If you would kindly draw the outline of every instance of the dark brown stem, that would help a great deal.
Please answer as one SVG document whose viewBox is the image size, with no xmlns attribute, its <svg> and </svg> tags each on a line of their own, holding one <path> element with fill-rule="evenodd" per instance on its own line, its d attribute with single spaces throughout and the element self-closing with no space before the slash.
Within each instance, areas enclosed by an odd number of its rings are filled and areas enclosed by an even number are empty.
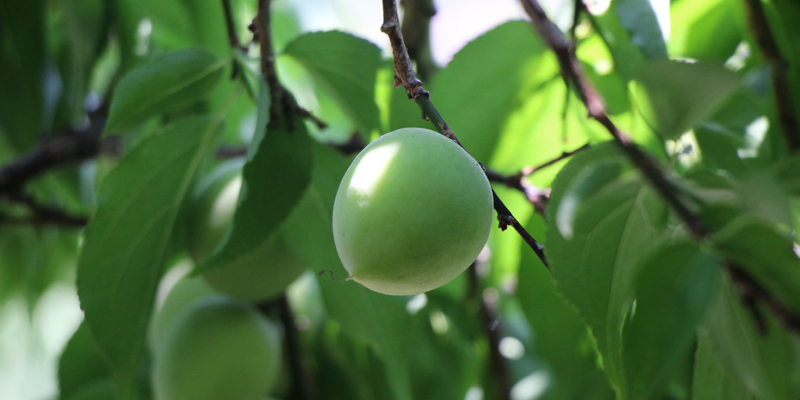
<svg viewBox="0 0 800 400">
<path fill-rule="evenodd" d="M 762 334 L 766 333 L 766 323 L 757 306 L 760 301 L 788 328 L 796 333 L 800 333 L 800 317 L 770 294 L 751 276 L 738 266 L 728 263 L 727 268 L 729 271 L 738 292 L 742 295 L 746 306 L 754 317 L 757 327 Z"/>
<path fill-rule="evenodd" d="M 310 376 L 304 366 L 301 348 L 299 340 L 299 333 L 296 326 L 291 308 L 285 293 L 278 299 L 280 318 L 284 327 L 288 361 L 292 378 L 292 394 L 289 398 L 303 400 L 310 400 L 316 397 L 311 394 L 313 386 L 310 381 Z"/>
<path fill-rule="evenodd" d="M 240 42 L 238 35 L 236 31 L 236 27 L 232 11 L 230 0 L 222 0 L 224 15 L 229 42 L 230 47 L 235 51 L 244 49 Z M 238 63 L 234 60 L 232 68 L 231 79 L 235 79 L 240 72 Z"/>
<path fill-rule="evenodd" d="M 293 103 L 293 101 L 289 101 L 285 90 L 279 81 L 275 66 L 275 59 L 271 35 L 271 0 L 258 0 L 258 14 L 254 21 L 255 33 L 259 42 L 261 54 L 261 72 L 266 81 L 269 88 L 271 97 L 270 110 L 270 119 L 269 126 L 280 126 L 284 115 L 289 118 L 288 122 L 291 130 L 293 125 L 292 114 L 286 105 Z"/>
<path fill-rule="evenodd" d="M 692 234 L 699 240 L 705 239 L 709 231 L 702 219 L 688 208 L 679 198 L 677 188 L 667 177 L 655 160 L 650 157 L 640 149 L 624 134 L 615 126 L 605 112 L 602 98 L 585 76 L 574 54 L 570 52 L 568 43 L 561 32 L 546 15 L 537 0 L 521 0 L 523 7 L 531 19 L 533 25 L 557 56 L 563 75 L 574 84 L 581 99 L 588 111 L 589 117 L 598 121 L 607 129 L 628 159 L 632 162 L 685 223 Z M 800 317 L 770 294 L 750 276 L 734 266 L 728 269 L 746 303 L 753 300 L 764 302 L 774 315 L 778 317 L 788 329 L 800 334 Z M 757 322 L 762 320 L 756 311 L 758 307 L 750 307 Z"/>
<path fill-rule="evenodd" d="M 589 80 L 585 76 L 580 63 L 571 50 L 569 42 L 558 28 L 549 18 L 536 0 L 521 0 L 523 7 L 530 18 L 534 27 L 554 52 L 559 62 L 565 80 L 574 84 L 581 100 L 587 108 L 589 117 L 598 121 L 609 131 L 615 142 L 630 160 L 650 182 L 673 209 L 687 224 L 691 232 L 698 238 L 703 238 L 709 233 L 705 225 L 679 198 L 677 188 L 667 177 L 663 172 L 657 162 L 644 152 L 630 140 L 628 136 L 618 129 L 605 112 L 605 106 L 602 97 Z"/>
<path fill-rule="evenodd" d="M 10 224 L 21 225 L 25 224 L 34 225 L 56 225 L 68 227 L 85 227 L 88 222 L 88 217 L 71 215 L 61 209 L 41 204 L 32 197 L 28 195 L 20 193 L 10 193 L 5 196 L 7 200 L 22 204 L 28 207 L 32 214 L 30 217 L 23 217 L 0 216 L 0 224 Z"/>
<path fill-rule="evenodd" d="M 486 334 L 489 348 L 489 356 L 492 376 L 496 387 L 498 400 L 510 400 L 511 384 L 511 380 L 506 362 L 499 349 L 500 341 L 502 338 L 502 327 L 493 305 L 487 303 L 483 296 L 482 286 L 477 271 L 478 260 L 468 268 L 469 283 L 468 296 L 479 303 L 479 311 L 482 325 Z"/>
<path fill-rule="evenodd" d="M 785 60 L 771 31 L 765 11 L 761 0 L 744 0 L 747 13 L 749 27 L 764 58 L 771 68 L 774 93 L 779 122 L 790 151 L 795 152 L 800 151 L 800 132 L 791 92 L 791 87 L 789 79 L 789 63 Z"/>
<path fill-rule="evenodd" d="M 508 176 L 502 175 L 490 169 L 486 169 L 485 173 L 489 181 L 499 183 L 523 193 L 529 202 L 533 205 L 536 212 L 543 216 L 546 216 L 546 208 L 550 193 L 550 189 L 541 189 L 529 184 L 526 180 L 523 172 Z"/>
<path fill-rule="evenodd" d="M 423 114 L 423 118 L 430 121 L 440 133 L 452 140 L 463 148 L 460 142 L 434 106 L 430 99 L 430 95 L 423 87 L 422 82 L 417 79 L 404 42 L 403 37 L 398 21 L 396 0 L 383 0 L 384 19 L 381 29 L 389 38 L 392 47 L 395 78 L 395 87 L 403 86 L 409 98 L 415 100 Z M 513 226 L 526 242 L 534 251 L 544 264 L 549 265 L 543 251 L 543 246 L 536 241 L 513 216 L 510 211 L 493 190 L 494 207 L 498 214 L 501 229 L 505 229 L 509 225 Z"/>
<path fill-rule="evenodd" d="M 26 182 L 40 175 L 53 168 L 72 165 L 94 157 L 103 149 L 101 138 L 104 127 L 103 122 L 91 126 L 85 130 L 46 140 L 30 152 L 0 169 L 0 193 L 10 193 L 19 191 Z"/>
<path fill-rule="evenodd" d="M 430 22 L 432 17 L 436 14 L 436 10 L 432 0 L 405 0 L 401 2 L 405 11 L 402 23 L 402 32 L 409 56 L 412 60 L 416 61 L 417 71 L 422 80 L 429 81 L 438 68 L 433 59 L 430 44 Z"/>
</svg>

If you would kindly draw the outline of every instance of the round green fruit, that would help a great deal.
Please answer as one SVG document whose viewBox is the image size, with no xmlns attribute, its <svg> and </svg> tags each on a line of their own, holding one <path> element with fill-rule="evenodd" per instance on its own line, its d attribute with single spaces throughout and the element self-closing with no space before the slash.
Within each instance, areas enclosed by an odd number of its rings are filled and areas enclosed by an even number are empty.
<svg viewBox="0 0 800 400">
<path fill-rule="evenodd" d="M 153 374 L 153 384 L 156 400 L 260 400 L 270 390 L 279 371 L 281 356 L 278 330 L 250 305 L 218 295 L 200 298 L 191 304 L 176 320 L 166 334 L 163 345 L 156 350 Z"/>
<path fill-rule="evenodd" d="M 166 333 L 179 315 L 195 300 L 202 297 L 219 293 L 202 277 L 182 277 L 170 290 L 160 307 L 155 314 L 149 328 L 148 339 L 152 348 L 155 349 L 162 343 Z"/>
<path fill-rule="evenodd" d="M 368 145 L 355 159 L 343 177 L 336 196 L 333 211 L 333 229 L 336 247 L 342 263 L 354 280 L 377 292 L 393 295 L 419 294 L 442 286 L 464 271 L 473 262 L 487 241 L 492 223 L 493 196 L 489 182 L 478 163 L 457 144 L 436 132 L 418 128 L 405 128 L 386 134 Z"/>
<path fill-rule="evenodd" d="M 305 267 L 285 249 L 280 232 L 277 232 L 251 253 L 225 266 L 208 271 L 204 276 L 210 284 L 219 290 L 234 297 L 248 301 L 263 301 L 279 295 L 286 287 L 303 273 Z M 201 190 L 192 209 L 187 237 L 188 251 L 196 263 L 201 263 L 209 257 L 223 241 L 229 227 L 233 220 L 239 193 L 242 184 L 241 163 L 228 163 L 220 166 L 200 185 Z"/>
</svg>

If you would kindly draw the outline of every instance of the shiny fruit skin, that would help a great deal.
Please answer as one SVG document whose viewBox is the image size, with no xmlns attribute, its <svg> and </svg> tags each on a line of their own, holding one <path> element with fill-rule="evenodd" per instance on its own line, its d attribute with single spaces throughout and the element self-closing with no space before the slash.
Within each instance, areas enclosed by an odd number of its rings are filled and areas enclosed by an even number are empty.
<svg viewBox="0 0 800 400">
<path fill-rule="evenodd" d="M 367 146 L 355 159 L 343 177 L 336 196 L 333 211 L 333 228 L 337 251 L 343 264 L 354 280 L 377 292 L 393 295 L 419 294 L 444 285 L 465 270 L 473 262 L 487 241 L 492 222 L 493 195 L 488 181 L 478 163 L 457 144 L 436 132 L 418 128 L 405 128 L 384 135 Z"/>
<path fill-rule="evenodd" d="M 203 275 L 211 285 L 223 292 L 239 299 L 250 301 L 261 301 L 273 298 L 283 292 L 287 286 L 303 273 L 306 268 L 284 248 L 280 231 L 268 239 L 251 253 L 227 265 L 209 271 Z M 201 185 L 201 189 L 191 213 L 187 238 L 188 250 L 194 261 L 199 264 L 206 260 L 222 242 L 233 219 L 242 182 L 241 173 L 241 163 L 226 163 L 215 169 Z"/>
<path fill-rule="evenodd" d="M 162 345 L 156 350 L 153 374 L 153 384 L 156 400 L 259 400 L 271 389 L 278 373 L 281 359 L 279 334 L 273 324 L 261 315 L 250 305 L 219 295 L 211 295 L 196 300 L 181 314 L 167 332 Z"/>
</svg>

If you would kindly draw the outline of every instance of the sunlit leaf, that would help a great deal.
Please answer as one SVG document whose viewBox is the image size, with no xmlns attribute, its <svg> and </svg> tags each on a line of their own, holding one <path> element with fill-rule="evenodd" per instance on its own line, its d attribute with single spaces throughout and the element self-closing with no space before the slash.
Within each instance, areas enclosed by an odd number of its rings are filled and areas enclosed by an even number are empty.
<svg viewBox="0 0 800 400">
<path fill-rule="evenodd" d="M 738 77 L 733 73 L 715 64 L 661 61 L 648 64 L 636 74 L 636 79 L 646 90 L 649 101 L 649 115 L 657 125 L 659 134 L 665 139 L 676 139 L 717 107 L 738 86 Z"/>
<path fill-rule="evenodd" d="M 381 62 L 380 50 L 374 44 L 346 33 L 336 31 L 311 33 L 303 35 L 288 44 L 283 52 L 298 61 L 338 100 L 340 105 L 354 121 L 358 121 L 359 128 L 367 133 L 379 126 L 379 110 L 374 100 L 376 74 Z"/>
</svg>

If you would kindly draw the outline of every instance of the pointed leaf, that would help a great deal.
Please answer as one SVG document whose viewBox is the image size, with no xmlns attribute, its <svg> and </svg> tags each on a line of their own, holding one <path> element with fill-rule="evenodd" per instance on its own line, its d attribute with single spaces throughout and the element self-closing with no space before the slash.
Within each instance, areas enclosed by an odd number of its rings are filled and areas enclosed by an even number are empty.
<svg viewBox="0 0 800 400">
<path fill-rule="evenodd" d="M 157 288 L 167 254 L 169 240 L 174 230 L 179 207 L 184 198 L 201 159 L 205 155 L 214 134 L 219 128 L 219 121 L 208 117 L 194 117 L 182 120 L 167 128 L 161 133 L 148 138 L 123 158 L 104 180 L 98 198 L 98 209 L 86 228 L 84 245 L 79 262 L 77 283 L 79 296 L 86 320 L 99 347 L 108 358 L 114 371 L 121 394 L 126 399 L 132 396 L 133 382 L 145 353 L 145 335 Z"/>
<path fill-rule="evenodd" d="M 507 118 L 521 103 L 522 95 L 534 89 L 542 82 L 549 79 L 557 73 L 552 64 L 542 62 L 548 55 L 538 36 L 532 33 L 529 24 L 523 21 L 512 21 L 499 26 L 470 42 L 456 54 L 447 67 L 439 71 L 429 90 L 435 105 L 469 153 L 478 161 L 488 161 L 497 145 L 499 134 Z"/>
<path fill-rule="evenodd" d="M 379 48 L 368 41 L 343 32 L 330 31 L 310 33 L 300 36 L 286 46 L 284 53 L 299 61 L 330 93 L 349 116 L 358 123 L 359 128 L 368 133 L 379 126 L 379 111 L 375 101 L 375 85 L 377 71 L 382 61 Z"/>
<path fill-rule="evenodd" d="M 555 281 L 538 258 L 527 246 L 523 244 L 519 273 L 519 280 L 516 292 L 522 309 L 535 334 L 535 349 L 537 357 L 541 357 L 546 364 L 551 375 L 551 382 L 544 398 L 554 400 L 582 399 L 587 400 L 614 399 L 614 395 L 603 372 L 599 367 L 590 331 L 574 307 L 566 302 L 556 290 Z M 528 223 L 526 227 L 532 235 L 536 235 Z"/>
<path fill-rule="evenodd" d="M 754 400 L 755 398 L 735 375 L 731 373 L 717 353 L 707 332 L 701 331 L 698 335 L 698 343 L 695 358 L 692 398 L 696 400 Z"/>
<path fill-rule="evenodd" d="M 583 204 L 577 212 L 574 222 L 573 236 L 570 240 L 562 236 L 554 224 L 565 190 L 573 179 L 587 166 L 593 163 L 617 155 L 616 150 L 606 144 L 574 156 L 561 172 L 554 183 L 548 211 L 546 240 L 551 267 L 559 290 L 566 300 L 575 305 L 592 330 L 597 342 L 610 382 L 620 396 L 626 397 L 626 390 L 622 359 L 622 338 L 620 332 L 624 318 L 633 301 L 633 282 L 636 275 L 636 267 L 643 254 L 658 243 L 666 222 L 667 210 L 655 193 L 643 186 L 639 180 L 619 180 L 609 185 Z"/>
<path fill-rule="evenodd" d="M 583 202 L 589 198 L 599 190 L 619 177 L 622 169 L 621 160 L 611 160 L 609 161 L 595 163 L 585 168 L 571 181 L 560 202 L 556 216 L 556 224 L 562 236 L 570 240 L 573 235 L 573 224 L 576 214 Z"/>
<path fill-rule="evenodd" d="M 635 78 L 646 90 L 649 101 L 649 113 L 658 127 L 658 131 L 664 139 L 676 139 L 720 105 L 738 86 L 738 76 L 724 68 L 713 64 L 669 61 L 662 61 L 649 64 L 642 68 Z"/>
<path fill-rule="evenodd" d="M 75 393 L 85 386 L 99 380 L 111 378 L 111 370 L 107 360 L 98 348 L 87 323 L 84 321 L 70 339 L 62 353 L 59 361 L 58 370 L 59 393 L 62 398 L 66 398 Z"/>
<path fill-rule="evenodd" d="M 641 53 L 649 60 L 667 59 L 667 52 L 663 34 L 660 27 L 657 14 L 653 7 L 654 2 L 647 0 L 615 0 L 612 4 L 620 23 L 628 34 L 631 42 L 640 49 Z M 667 8 L 667 13 L 666 17 L 669 17 Z"/>
<path fill-rule="evenodd" d="M 675 375 L 685 357 L 691 349 L 697 324 L 701 321 L 711 298 L 720 266 L 715 256 L 701 249 L 693 242 L 677 242 L 654 252 L 643 261 L 636 282 L 636 307 L 631 321 L 625 326 L 623 351 L 626 375 L 632 399 L 664 398 L 668 380 Z"/>
<path fill-rule="evenodd" d="M 792 387 L 790 372 L 792 363 L 797 362 L 797 354 L 792 349 L 791 339 L 785 330 L 771 319 L 771 315 L 765 314 L 767 334 L 760 334 L 752 314 L 745 306 L 740 295 L 736 291 L 728 275 L 723 273 L 721 288 L 714 297 L 707 314 L 707 318 L 701 329 L 707 333 L 717 354 L 729 373 L 759 400 L 786 400 L 798 398 L 797 388 Z"/>
<path fill-rule="evenodd" d="M 293 132 L 289 128 L 289 122 L 283 121 L 277 128 L 264 122 L 269 119 L 269 90 L 263 78 L 259 98 L 259 112 L 256 126 L 267 131 L 258 131 L 250 145 L 249 152 L 242 174 L 242 185 L 234 218 L 226 238 L 211 258 L 196 268 L 195 273 L 201 273 L 210 269 L 220 267 L 254 251 L 278 229 L 301 198 L 311 179 L 312 163 L 311 140 L 302 121 L 296 119 Z"/>
<path fill-rule="evenodd" d="M 106 129 L 107 133 L 123 131 L 138 126 L 151 117 L 189 105 L 209 94 L 222 75 L 222 71 L 229 61 L 225 59 L 218 59 L 214 54 L 204 50 L 195 49 L 176 52 L 163 55 L 152 62 L 128 73 L 117 85 L 111 105 L 108 122 Z"/>
</svg>

